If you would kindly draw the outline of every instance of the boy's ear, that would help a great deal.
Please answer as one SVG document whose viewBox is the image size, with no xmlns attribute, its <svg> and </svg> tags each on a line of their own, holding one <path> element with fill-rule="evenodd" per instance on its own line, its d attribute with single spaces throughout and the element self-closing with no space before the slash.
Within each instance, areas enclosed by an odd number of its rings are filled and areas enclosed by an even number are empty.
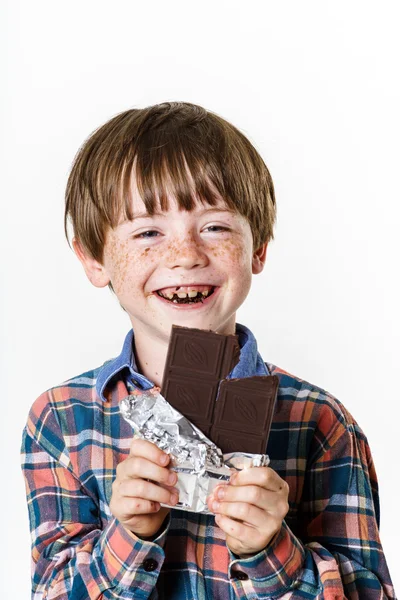
<svg viewBox="0 0 400 600">
<path fill-rule="evenodd" d="M 252 266 L 252 273 L 257 274 L 261 273 L 264 267 L 266 261 L 267 251 L 268 242 L 265 243 L 253 253 Z"/>
<path fill-rule="evenodd" d="M 110 281 L 110 279 L 104 266 L 95 259 L 89 255 L 80 242 L 75 237 L 72 241 L 73 248 L 78 258 L 82 264 L 88 278 L 93 285 L 97 287 L 106 287 Z"/>
</svg>

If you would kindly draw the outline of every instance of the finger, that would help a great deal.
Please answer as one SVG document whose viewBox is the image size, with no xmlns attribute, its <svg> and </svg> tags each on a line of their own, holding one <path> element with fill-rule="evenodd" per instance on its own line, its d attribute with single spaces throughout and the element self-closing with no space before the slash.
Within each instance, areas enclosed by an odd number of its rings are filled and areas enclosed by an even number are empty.
<svg viewBox="0 0 400 600">
<path fill-rule="evenodd" d="M 230 484 L 235 486 L 244 485 L 257 485 L 269 490 L 277 492 L 288 488 L 287 483 L 272 469 L 268 467 L 253 467 L 234 473 L 231 477 Z"/>
<path fill-rule="evenodd" d="M 215 489 L 210 502 L 244 502 L 274 514 L 280 512 L 287 503 L 286 499 L 282 494 L 268 490 L 259 486 L 248 485 L 244 486 L 224 485 Z"/>
<path fill-rule="evenodd" d="M 237 521 L 225 515 L 219 514 L 215 518 L 217 525 L 224 531 L 226 535 L 231 537 L 241 542 L 245 540 L 250 536 L 254 539 L 255 532 L 257 531 L 251 526 L 239 521 Z"/>
<path fill-rule="evenodd" d="M 255 528 L 260 529 L 264 527 L 269 515 L 263 510 L 245 502 L 220 502 L 216 510 L 218 514 L 227 516 L 240 521 Z"/>
<path fill-rule="evenodd" d="M 123 515 L 125 515 L 125 521 L 131 517 L 138 515 L 153 513 L 160 511 L 160 503 L 145 499 L 141 498 L 124 498 L 121 503 L 120 510 Z"/>
<path fill-rule="evenodd" d="M 139 498 L 166 504 L 171 504 L 175 505 L 178 501 L 179 497 L 179 491 L 173 487 L 166 488 L 142 479 L 125 479 L 120 482 L 118 486 L 117 492 L 121 498 Z"/>
<path fill-rule="evenodd" d="M 151 461 L 164 467 L 170 462 L 170 456 L 164 452 L 153 443 L 139 438 L 133 438 L 130 448 L 130 456 L 134 456 L 141 457 L 145 458 Z"/>
<path fill-rule="evenodd" d="M 164 484 L 167 486 L 172 486 L 176 484 L 177 480 L 177 474 L 168 468 L 162 467 L 147 459 L 139 456 L 129 456 L 122 464 L 121 462 L 117 469 L 117 475 L 119 479 L 132 478 L 136 478 L 149 479 L 158 483 Z"/>
</svg>

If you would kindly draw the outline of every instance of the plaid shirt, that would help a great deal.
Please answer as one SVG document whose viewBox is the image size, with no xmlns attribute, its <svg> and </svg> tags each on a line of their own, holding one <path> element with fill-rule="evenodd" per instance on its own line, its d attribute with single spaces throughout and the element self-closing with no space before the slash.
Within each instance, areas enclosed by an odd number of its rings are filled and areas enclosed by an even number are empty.
<svg viewBox="0 0 400 600">
<path fill-rule="evenodd" d="M 367 440 L 355 421 L 341 403 L 327 392 L 293 376 L 273 365 L 262 361 L 253 336 L 245 327 L 237 325 L 242 358 L 229 377 L 276 374 L 280 381 L 276 409 L 267 450 L 273 468 L 289 485 L 289 511 L 278 534 L 267 548 L 250 558 L 240 559 L 227 548 L 223 532 L 215 525 L 214 516 L 172 509 L 160 536 L 151 542 L 132 537 L 112 515 L 109 506 L 117 464 L 128 456 L 133 431 L 119 414 L 119 401 L 130 393 L 153 388 L 153 384 L 136 371 L 133 350 L 133 331 L 128 334 L 121 355 L 99 368 L 76 377 L 44 393 L 33 404 L 23 436 L 22 463 L 25 478 L 32 540 L 32 599 L 127 599 L 166 598 L 170 600 L 215 599 L 338 599 L 364 600 L 396 598 L 378 534 L 379 506 L 376 476 Z"/>
</svg>

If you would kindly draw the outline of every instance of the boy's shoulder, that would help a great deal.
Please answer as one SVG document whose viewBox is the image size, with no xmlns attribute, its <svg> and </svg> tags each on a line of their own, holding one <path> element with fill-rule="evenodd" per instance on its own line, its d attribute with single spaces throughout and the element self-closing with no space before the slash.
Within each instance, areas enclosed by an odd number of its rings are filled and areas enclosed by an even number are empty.
<svg viewBox="0 0 400 600">
<path fill-rule="evenodd" d="M 334 398 L 327 390 L 299 377 L 280 367 L 270 362 L 264 362 L 271 376 L 278 376 L 279 380 L 279 390 L 281 393 L 284 389 L 289 395 L 294 394 L 298 395 L 298 392 L 302 392 L 301 396 L 307 396 L 308 393 L 313 394 L 317 393 L 330 398 Z"/>
<path fill-rule="evenodd" d="M 279 377 L 278 403 L 289 406 L 288 410 L 291 410 L 291 421 L 294 417 L 294 413 L 299 414 L 308 414 L 308 418 L 317 421 L 324 417 L 327 418 L 334 418 L 346 428 L 355 426 L 358 427 L 356 422 L 353 417 L 341 401 L 335 396 L 325 389 L 297 376 L 270 362 L 266 362 L 269 373 Z"/>
<path fill-rule="evenodd" d="M 102 365 L 81 373 L 53 386 L 45 391 L 38 399 L 44 396 L 49 398 L 54 405 L 62 405 L 72 398 L 78 401 L 93 401 L 95 398 L 96 383 L 99 375 L 102 369 L 109 361 L 107 361 Z"/>
<path fill-rule="evenodd" d="M 80 408 L 92 409 L 100 405 L 100 400 L 96 391 L 96 384 L 99 374 L 104 366 L 107 362 L 102 365 L 79 374 L 47 389 L 36 398 L 31 407 L 28 418 L 27 429 L 32 432 L 42 427 L 44 422 L 50 425 L 51 422 L 55 423 L 64 419 L 69 412 L 81 412 Z"/>
</svg>

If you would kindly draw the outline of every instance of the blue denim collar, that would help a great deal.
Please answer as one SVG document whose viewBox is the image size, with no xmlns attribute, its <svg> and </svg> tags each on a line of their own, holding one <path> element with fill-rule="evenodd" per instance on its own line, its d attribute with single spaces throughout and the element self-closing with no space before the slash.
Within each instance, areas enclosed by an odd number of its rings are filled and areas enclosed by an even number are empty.
<svg viewBox="0 0 400 600">
<path fill-rule="evenodd" d="M 96 390 L 99 397 L 105 401 L 105 390 L 112 379 L 121 376 L 122 372 L 125 371 L 126 382 L 132 386 L 144 390 L 151 389 L 155 384 L 138 372 L 133 350 L 134 344 L 134 333 L 131 329 L 125 339 L 122 350 L 119 356 L 105 363 L 101 368 L 98 375 L 96 383 Z M 240 348 L 240 360 L 228 376 L 229 379 L 234 378 L 238 378 L 249 377 L 257 375 L 270 375 L 269 371 L 262 358 L 258 352 L 256 339 L 250 330 L 241 324 L 236 324 L 236 334 L 238 335 Z"/>
</svg>

